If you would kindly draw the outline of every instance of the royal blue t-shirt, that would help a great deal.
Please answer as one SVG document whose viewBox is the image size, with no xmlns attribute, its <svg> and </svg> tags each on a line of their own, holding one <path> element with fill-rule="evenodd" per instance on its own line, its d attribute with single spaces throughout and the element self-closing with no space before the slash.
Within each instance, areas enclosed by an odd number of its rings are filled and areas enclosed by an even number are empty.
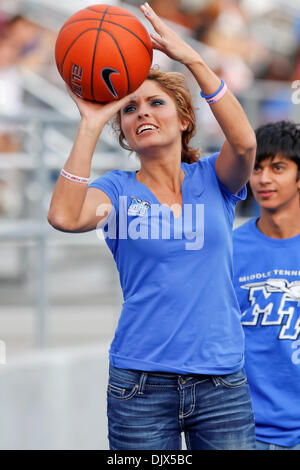
<svg viewBox="0 0 300 470">
<path fill-rule="evenodd" d="M 234 249 L 234 282 L 242 314 L 242 322 L 245 334 L 245 367 L 252 397 L 256 426 L 257 439 L 266 442 L 290 448 L 300 442 L 300 248 L 300 235 L 287 239 L 274 239 L 266 236 L 256 227 L 256 219 L 252 219 L 234 231 L 233 235 Z"/>
<path fill-rule="evenodd" d="M 201 158 L 193 164 L 181 163 L 185 176 L 182 186 L 182 215 L 176 219 L 167 205 L 161 205 L 149 188 L 137 180 L 135 171 L 109 171 L 90 185 L 104 191 L 110 198 L 114 208 L 103 228 L 107 244 L 113 254 L 119 273 L 124 300 L 118 324 L 110 350 L 110 361 L 115 367 L 151 371 L 162 371 L 183 374 L 225 374 L 235 372 L 243 366 L 244 339 L 240 319 L 240 312 L 232 280 L 232 229 L 235 205 L 241 199 L 246 197 L 246 187 L 242 189 L 237 197 L 218 181 L 215 169 L 216 153 L 210 157 Z"/>
</svg>

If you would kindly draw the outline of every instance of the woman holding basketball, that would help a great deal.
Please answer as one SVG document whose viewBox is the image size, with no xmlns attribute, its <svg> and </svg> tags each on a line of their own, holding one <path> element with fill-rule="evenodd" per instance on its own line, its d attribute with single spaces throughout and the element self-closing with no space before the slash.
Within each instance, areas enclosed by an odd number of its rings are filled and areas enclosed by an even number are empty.
<svg viewBox="0 0 300 470">
<path fill-rule="evenodd" d="M 200 159 L 196 151 L 188 146 L 195 129 L 195 119 L 191 97 L 181 74 L 151 71 L 148 78 L 135 93 L 115 102 L 103 105 L 83 101 L 70 92 L 80 111 L 81 121 L 74 145 L 53 194 L 48 220 L 56 229 L 72 232 L 93 231 L 100 223 L 119 271 L 124 301 L 119 323 L 110 350 L 110 373 L 108 389 L 108 412 L 110 449 L 181 449 L 181 432 L 185 432 L 187 449 L 255 449 L 254 423 L 250 398 L 243 367 L 243 335 L 240 323 L 240 313 L 232 283 L 232 249 L 231 234 L 235 204 L 246 196 L 245 186 L 253 167 L 256 147 L 255 134 L 238 102 L 196 52 L 161 21 L 147 3 L 140 7 L 158 34 L 152 37 L 153 46 L 184 65 L 192 72 L 226 137 L 220 153 Z M 120 129 L 119 141 L 122 145 L 135 151 L 142 165 L 138 172 L 116 170 L 106 173 L 88 186 L 92 157 L 99 136 L 105 124 L 115 115 Z"/>
</svg>

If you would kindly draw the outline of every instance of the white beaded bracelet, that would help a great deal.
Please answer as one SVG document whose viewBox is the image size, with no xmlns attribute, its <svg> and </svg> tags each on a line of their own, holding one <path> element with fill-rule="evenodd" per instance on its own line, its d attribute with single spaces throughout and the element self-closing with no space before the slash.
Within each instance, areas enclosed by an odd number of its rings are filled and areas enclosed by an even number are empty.
<svg viewBox="0 0 300 470">
<path fill-rule="evenodd" d="M 76 176 L 67 172 L 66 170 L 62 169 L 60 174 L 65 178 L 71 181 L 76 182 L 83 184 L 89 184 L 90 179 L 89 178 Z"/>
</svg>

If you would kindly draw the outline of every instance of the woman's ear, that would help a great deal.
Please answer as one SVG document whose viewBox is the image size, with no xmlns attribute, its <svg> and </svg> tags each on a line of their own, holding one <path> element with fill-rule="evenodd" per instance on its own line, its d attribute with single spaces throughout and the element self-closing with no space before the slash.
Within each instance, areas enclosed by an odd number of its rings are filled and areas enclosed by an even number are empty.
<svg viewBox="0 0 300 470">
<path fill-rule="evenodd" d="M 189 121 L 185 119 L 184 119 L 182 120 L 181 121 L 181 131 L 186 131 L 189 125 Z"/>
</svg>

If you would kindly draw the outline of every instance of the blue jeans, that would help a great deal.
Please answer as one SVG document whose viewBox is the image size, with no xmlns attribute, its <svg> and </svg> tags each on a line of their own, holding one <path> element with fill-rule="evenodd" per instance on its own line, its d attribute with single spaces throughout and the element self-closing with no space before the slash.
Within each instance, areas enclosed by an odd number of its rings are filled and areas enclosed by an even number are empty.
<svg viewBox="0 0 300 470">
<path fill-rule="evenodd" d="M 256 441 L 256 449 L 259 450 L 300 450 L 300 443 L 292 447 L 283 447 L 278 445 L 260 441 Z"/>
<path fill-rule="evenodd" d="M 186 376 L 166 373 L 151 373 L 140 371 L 119 369 L 110 365 L 109 383 L 107 392 L 108 404 L 107 408 L 109 433 L 108 437 L 111 450 L 181 450 L 181 433 L 185 434 L 186 446 L 188 450 L 255 450 L 255 431 L 251 400 L 244 370 L 225 376 L 191 375 Z"/>
</svg>

